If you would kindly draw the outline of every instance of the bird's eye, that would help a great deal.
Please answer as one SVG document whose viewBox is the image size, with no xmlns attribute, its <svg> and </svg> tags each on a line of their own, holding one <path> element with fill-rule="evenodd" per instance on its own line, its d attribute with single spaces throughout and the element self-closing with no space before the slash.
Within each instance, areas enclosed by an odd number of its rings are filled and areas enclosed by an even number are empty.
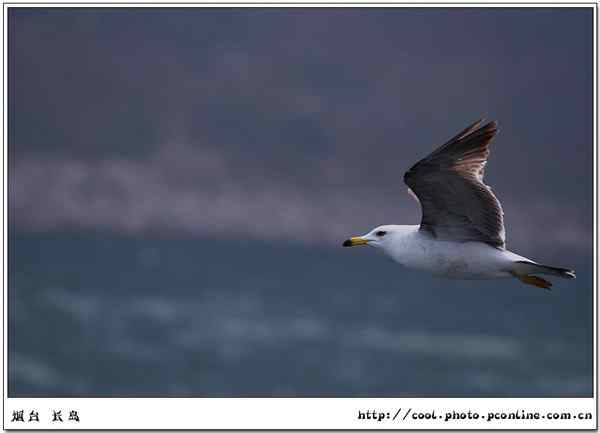
<svg viewBox="0 0 600 433">
<path fill-rule="evenodd" d="M 376 236 L 381 237 L 382 237 L 388 233 L 385 231 L 377 231 L 376 234 Z"/>
</svg>

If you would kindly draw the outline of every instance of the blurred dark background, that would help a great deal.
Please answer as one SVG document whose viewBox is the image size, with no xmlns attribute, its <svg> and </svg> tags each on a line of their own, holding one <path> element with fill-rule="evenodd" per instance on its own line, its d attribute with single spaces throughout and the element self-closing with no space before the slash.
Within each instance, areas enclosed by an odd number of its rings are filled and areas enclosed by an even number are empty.
<svg viewBox="0 0 600 433">
<path fill-rule="evenodd" d="M 593 213 L 592 8 L 387 8 L 383 9 L 225 8 L 10 8 L 8 12 L 9 170 L 9 396 L 591 396 L 593 358 L 592 253 Z M 341 249 L 343 239 L 384 223 L 417 224 L 420 208 L 407 194 L 401 176 L 410 165 L 479 116 L 500 121 L 485 179 L 503 202 L 509 249 L 542 262 L 577 269 L 577 281 L 557 281 L 551 293 L 510 280 L 448 281 L 406 270 L 370 249 Z"/>
</svg>

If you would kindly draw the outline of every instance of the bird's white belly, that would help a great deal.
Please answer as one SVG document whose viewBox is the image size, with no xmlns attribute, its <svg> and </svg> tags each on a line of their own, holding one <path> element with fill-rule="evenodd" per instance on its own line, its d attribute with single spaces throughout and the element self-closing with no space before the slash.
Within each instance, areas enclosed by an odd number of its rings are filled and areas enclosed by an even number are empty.
<svg viewBox="0 0 600 433">
<path fill-rule="evenodd" d="M 439 241 L 417 232 L 403 238 L 395 248 L 391 248 L 386 251 L 395 261 L 410 268 L 424 271 L 448 278 L 469 279 L 481 279 L 510 277 L 510 264 L 521 257 L 508 251 L 504 251 L 479 242 L 463 242 Z"/>
</svg>

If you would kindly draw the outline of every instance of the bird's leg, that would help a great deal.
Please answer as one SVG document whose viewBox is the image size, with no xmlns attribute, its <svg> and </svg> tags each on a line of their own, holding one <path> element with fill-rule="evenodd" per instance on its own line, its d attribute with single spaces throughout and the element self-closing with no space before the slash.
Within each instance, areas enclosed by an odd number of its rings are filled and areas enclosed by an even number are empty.
<svg viewBox="0 0 600 433">
<path fill-rule="evenodd" d="M 526 284 L 531 285 L 545 289 L 550 291 L 551 289 L 552 283 L 540 277 L 532 275 L 526 275 L 518 274 L 514 272 L 510 272 L 522 282 Z"/>
</svg>

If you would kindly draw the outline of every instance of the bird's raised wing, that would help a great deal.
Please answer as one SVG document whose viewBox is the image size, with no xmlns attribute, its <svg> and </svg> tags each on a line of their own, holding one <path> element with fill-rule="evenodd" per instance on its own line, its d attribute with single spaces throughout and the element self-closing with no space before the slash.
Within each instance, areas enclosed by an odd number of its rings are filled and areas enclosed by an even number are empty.
<svg viewBox="0 0 600 433">
<path fill-rule="evenodd" d="M 466 241 L 480 241 L 499 248 L 505 248 L 505 233 L 503 221 L 503 213 L 500 203 L 488 186 L 483 183 L 484 168 L 489 152 L 489 145 L 497 130 L 497 122 L 490 122 L 483 126 L 481 120 L 467 128 L 413 166 L 404 174 L 404 181 L 418 198 L 422 208 L 422 219 L 420 229 L 429 233 L 439 240 Z"/>
</svg>

